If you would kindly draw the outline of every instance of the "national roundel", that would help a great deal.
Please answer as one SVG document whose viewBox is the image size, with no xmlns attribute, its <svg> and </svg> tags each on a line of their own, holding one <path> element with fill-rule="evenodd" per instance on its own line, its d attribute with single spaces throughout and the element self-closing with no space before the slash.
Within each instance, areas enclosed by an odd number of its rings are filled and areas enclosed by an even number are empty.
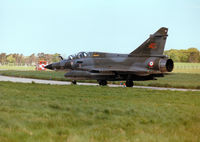
<svg viewBox="0 0 200 142">
<path fill-rule="evenodd" d="M 151 60 L 148 64 L 149 67 L 153 67 L 154 66 L 154 62 L 152 61 Z"/>
</svg>

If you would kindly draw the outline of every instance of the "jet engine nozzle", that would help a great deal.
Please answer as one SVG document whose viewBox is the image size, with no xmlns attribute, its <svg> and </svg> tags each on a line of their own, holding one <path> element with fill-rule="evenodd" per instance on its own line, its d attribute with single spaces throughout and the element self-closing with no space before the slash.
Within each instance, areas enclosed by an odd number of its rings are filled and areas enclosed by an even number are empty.
<svg viewBox="0 0 200 142">
<path fill-rule="evenodd" d="M 172 72 L 172 71 L 174 67 L 174 63 L 172 59 L 166 59 L 168 60 L 161 59 L 160 61 L 159 68 L 161 72 Z"/>
</svg>

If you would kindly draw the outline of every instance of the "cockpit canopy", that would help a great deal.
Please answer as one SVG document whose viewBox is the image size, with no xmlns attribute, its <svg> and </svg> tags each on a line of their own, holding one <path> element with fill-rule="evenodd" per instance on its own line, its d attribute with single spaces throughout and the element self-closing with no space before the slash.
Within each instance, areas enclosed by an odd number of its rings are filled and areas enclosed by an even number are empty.
<svg viewBox="0 0 200 142">
<path fill-rule="evenodd" d="M 86 52 L 80 52 L 77 54 L 68 56 L 69 61 L 70 60 L 84 58 L 89 56 L 90 55 Z"/>
<path fill-rule="evenodd" d="M 70 60 L 74 59 L 74 55 L 69 55 L 71 56 L 68 56 L 69 61 Z"/>
</svg>

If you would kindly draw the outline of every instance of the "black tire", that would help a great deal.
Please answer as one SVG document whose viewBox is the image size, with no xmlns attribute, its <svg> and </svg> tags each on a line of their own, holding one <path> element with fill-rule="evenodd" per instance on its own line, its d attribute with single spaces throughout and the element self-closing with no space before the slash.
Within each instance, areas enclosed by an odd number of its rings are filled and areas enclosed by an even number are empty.
<svg viewBox="0 0 200 142">
<path fill-rule="evenodd" d="M 126 87 L 133 87 L 133 85 L 134 85 L 132 80 L 127 80 L 126 83 Z"/>
<path fill-rule="evenodd" d="M 71 84 L 72 83 L 74 85 L 78 84 L 77 83 L 76 80 L 72 80 Z"/>
<path fill-rule="evenodd" d="M 101 80 L 99 81 L 98 81 L 100 86 L 106 86 L 107 85 L 107 81 L 105 80 Z"/>
</svg>

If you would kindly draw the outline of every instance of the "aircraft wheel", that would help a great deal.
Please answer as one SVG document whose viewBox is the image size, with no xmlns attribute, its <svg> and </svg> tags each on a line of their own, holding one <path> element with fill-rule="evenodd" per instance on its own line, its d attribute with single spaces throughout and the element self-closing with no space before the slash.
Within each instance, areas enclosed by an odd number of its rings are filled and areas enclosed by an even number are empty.
<svg viewBox="0 0 200 142">
<path fill-rule="evenodd" d="M 126 83 L 126 87 L 133 87 L 133 85 L 134 85 L 132 80 L 127 80 Z"/>
<path fill-rule="evenodd" d="M 106 86 L 107 85 L 107 81 L 105 80 L 100 80 L 99 83 L 100 86 Z"/>
<path fill-rule="evenodd" d="M 76 80 L 72 80 L 71 84 L 72 83 L 74 85 L 78 84 L 77 83 Z"/>
</svg>

